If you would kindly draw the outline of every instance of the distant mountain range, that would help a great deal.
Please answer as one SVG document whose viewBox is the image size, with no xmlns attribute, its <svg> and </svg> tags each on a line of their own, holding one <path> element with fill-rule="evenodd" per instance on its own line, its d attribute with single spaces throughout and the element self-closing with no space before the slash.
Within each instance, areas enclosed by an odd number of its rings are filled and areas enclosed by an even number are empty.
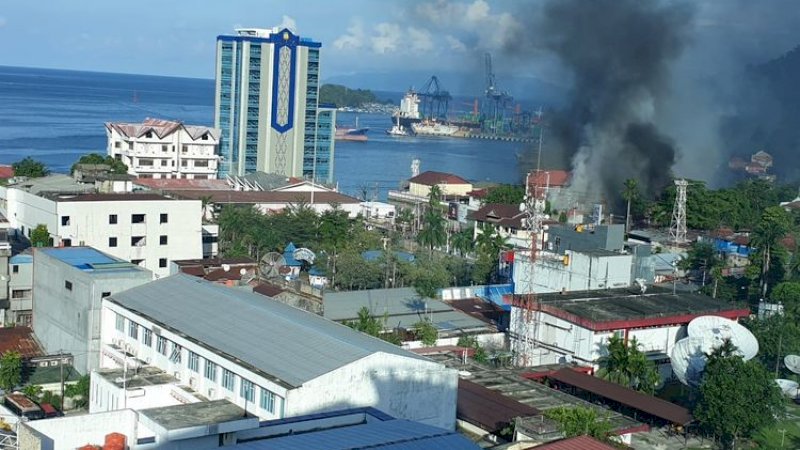
<svg viewBox="0 0 800 450">
<path fill-rule="evenodd" d="M 334 76 L 323 79 L 324 83 L 340 84 L 352 88 L 370 89 L 374 91 L 395 94 L 400 94 L 412 87 L 417 90 L 421 90 L 431 76 L 436 75 L 444 89 L 448 90 L 452 95 L 462 99 L 483 98 L 486 88 L 483 72 L 466 75 L 462 72 L 448 71 L 440 71 L 435 73 L 418 71 L 405 71 L 403 72 L 385 72 L 359 73 Z M 525 105 L 553 106 L 562 103 L 566 95 L 566 88 L 533 77 L 497 75 L 497 83 L 500 88 L 508 92 Z"/>
</svg>

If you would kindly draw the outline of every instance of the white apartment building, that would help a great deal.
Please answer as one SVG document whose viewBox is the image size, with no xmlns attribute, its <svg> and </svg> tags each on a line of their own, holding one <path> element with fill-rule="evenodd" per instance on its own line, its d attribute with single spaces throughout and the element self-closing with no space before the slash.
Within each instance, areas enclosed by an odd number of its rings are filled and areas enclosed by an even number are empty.
<svg viewBox="0 0 800 450">
<path fill-rule="evenodd" d="M 95 194 L 91 193 L 65 194 L 41 192 L 37 195 L 15 186 L 0 187 L 0 207 L 17 233 L 28 237 L 38 224 L 46 225 L 52 239 L 52 246 L 90 246 L 116 257 L 132 262 L 153 272 L 155 277 L 168 276 L 170 260 L 198 259 L 203 257 L 203 244 L 202 205 L 200 200 L 178 200 L 150 193 Z"/>
<path fill-rule="evenodd" d="M 179 122 L 149 118 L 141 123 L 106 123 L 106 132 L 108 139 L 107 154 L 125 162 L 129 174 L 144 178 L 167 179 L 173 178 L 194 179 L 216 179 L 219 159 L 217 150 L 219 142 L 219 130 L 209 127 L 185 125 Z"/>
<path fill-rule="evenodd" d="M 106 297 L 103 302 L 101 367 L 134 369 L 146 365 L 154 366 L 173 376 L 184 385 L 211 400 L 226 399 L 262 419 L 276 419 L 353 407 L 373 407 L 398 417 L 452 430 L 455 425 L 457 372 L 431 360 L 318 316 L 253 293 L 225 287 L 185 274 L 177 274 Z M 113 395 L 136 396 L 133 391 L 119 391 Z M 127 396 L 109 403 L 115 405 L 125 404 Z"/>
</svg>

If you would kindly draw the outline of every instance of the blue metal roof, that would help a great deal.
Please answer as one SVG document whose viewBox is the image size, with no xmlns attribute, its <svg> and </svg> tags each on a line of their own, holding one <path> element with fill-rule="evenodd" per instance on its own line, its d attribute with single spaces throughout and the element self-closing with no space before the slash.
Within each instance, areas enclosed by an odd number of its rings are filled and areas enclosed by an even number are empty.
<svg viewBox="0 0 800 450">
<path fill-rule="evenodd" d="M 111 256 L 101 252 L 91 247 L 62 247 L 58 248 L 49 248 L 41 249 L 40 251 L 52 257 L 83 271 L 93 271 L 97 265 L 115 264 L 125 263 L 125 261 Z M 130 267 L 118 267 L 117 269 L 137 270 L 138 266 L 130 265 Z"/>
<path fill-rule="evenodd" d="M 237 448 L 243 450 L 259 450 L 263 449 L 278 450 L 311 449 L 340 450 L 359 448 L 372 448 L 398 450 L 425 450 L 438 448 L 452 450 L 473 450 L 481 448 L 458 433 L 408 420 L 395 419 L 397 420 L 376 421 L 341 427 L 270 438 L 239 444 Z"/>
<path fill-rule="evenodd" d="M 294 267 L 298 267 L 302 266 L 302 262 L 301 262 L 294 258 L 294 253 L 296 250 L 296 246 L 291 242 L 285 247 L 283 255 L 287 266 Z"/>
<path fill-rule="evenodd" d="M 30 254 L 26 254 L 22 254 L 14 255 L 9 259 L 9 263 L 12 264 L 31 264 L 33 261 L 33 256 Z"/>
</svg>

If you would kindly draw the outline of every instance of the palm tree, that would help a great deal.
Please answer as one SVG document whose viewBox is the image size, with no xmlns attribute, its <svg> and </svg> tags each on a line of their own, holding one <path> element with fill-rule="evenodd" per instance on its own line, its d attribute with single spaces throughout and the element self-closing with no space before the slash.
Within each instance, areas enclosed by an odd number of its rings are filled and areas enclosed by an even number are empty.
<svg viewBox="0 0 800 450">
<path fill-rule="evenodd" d="M 631 203 L 639 197 L 638 187 L 638 183 L 636 179 L 630 179 L 625 180 L 622 194 L 623 198 L 627 201 L 626 218 L 626 224 L 625 231 L 627 234 L 630 230 L 630 217 Z"/>
<path fill-rule="evenodd" d="M 215 218 L 211 207 L 212 205 L 212 196 L 208 195 L 209 196 L 200 196 L 201 203 L 201 207 L 202 215 L 203 219 L 208 220 L 213 222 Z"/>
<path fill-rule="evenodd" d="M 454 235 L 452 239 L 452 246 L 453 250 L 457 252 L 460 256 L 464 256 L 469 253 L 472 249 L 474 244 L 473 237 L 471 230 L 462 230 Z"/>
<path fill-rule="evenodd" d="M 433 185 L 430 189 L 428 196 L 429 205 L 433 208 L 439 207 L 442 195 L 441 188 L 437 185 Z"/>
<path fill-rule="evenodd" d="M 779 207 L 771 207 L 766 209 L 762 215 L 761 220 L 754 230 L 752 240 L 755 247 L 759 249 L 762 257 L 761 286 L 761 292 L 762 298 L 766 296 L 768 288 L 768 279 L 771 257 L 771 251 L 780 239 L 784 237 L 790 228 L 790 223 L 789 216 L 783 208 Z"/>
<path fill-rule="evenodd" d="M 419 232 L 417 236 L 418 241 L 423 245 L 429 248 L 431 256 L 434 248 L 445 244 L 447 237 L 444 218 L 435 210 L 428 210 L 423 218 L 423 228 Z"/>
</svg>

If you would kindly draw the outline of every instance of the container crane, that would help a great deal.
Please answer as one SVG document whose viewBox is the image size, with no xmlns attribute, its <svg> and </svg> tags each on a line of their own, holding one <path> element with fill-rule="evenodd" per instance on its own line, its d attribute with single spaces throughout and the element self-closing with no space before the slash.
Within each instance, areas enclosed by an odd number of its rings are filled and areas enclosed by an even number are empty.
<svg viewBox="0 0 800 450">
<path fill-rule="evenodd" d="M 495 134 L 503 128 L 505 109 L 513 103 L 513 97 L 506 91 L 500 90 L 496 84 L 496 78 L 493 70 L 491 53 L 486 52 L 485 57 L 486 92 L 485 93 L 488 104 L 487 112 L 489 113 L 488 118 L 484 116 L 484 128 Z"/>
<path fill-rule="evenodd" d="M 447 116 L 449 108 L 449 103 L 452 98 L 451 94 L 443 88 L 439 81 L 437 76 L 433 75 L 426 83 L 418 94 L 421 100 L 421 108 L 422 116 L 426 119 L 436 119 L 447 120 Z"/>
</svg>

